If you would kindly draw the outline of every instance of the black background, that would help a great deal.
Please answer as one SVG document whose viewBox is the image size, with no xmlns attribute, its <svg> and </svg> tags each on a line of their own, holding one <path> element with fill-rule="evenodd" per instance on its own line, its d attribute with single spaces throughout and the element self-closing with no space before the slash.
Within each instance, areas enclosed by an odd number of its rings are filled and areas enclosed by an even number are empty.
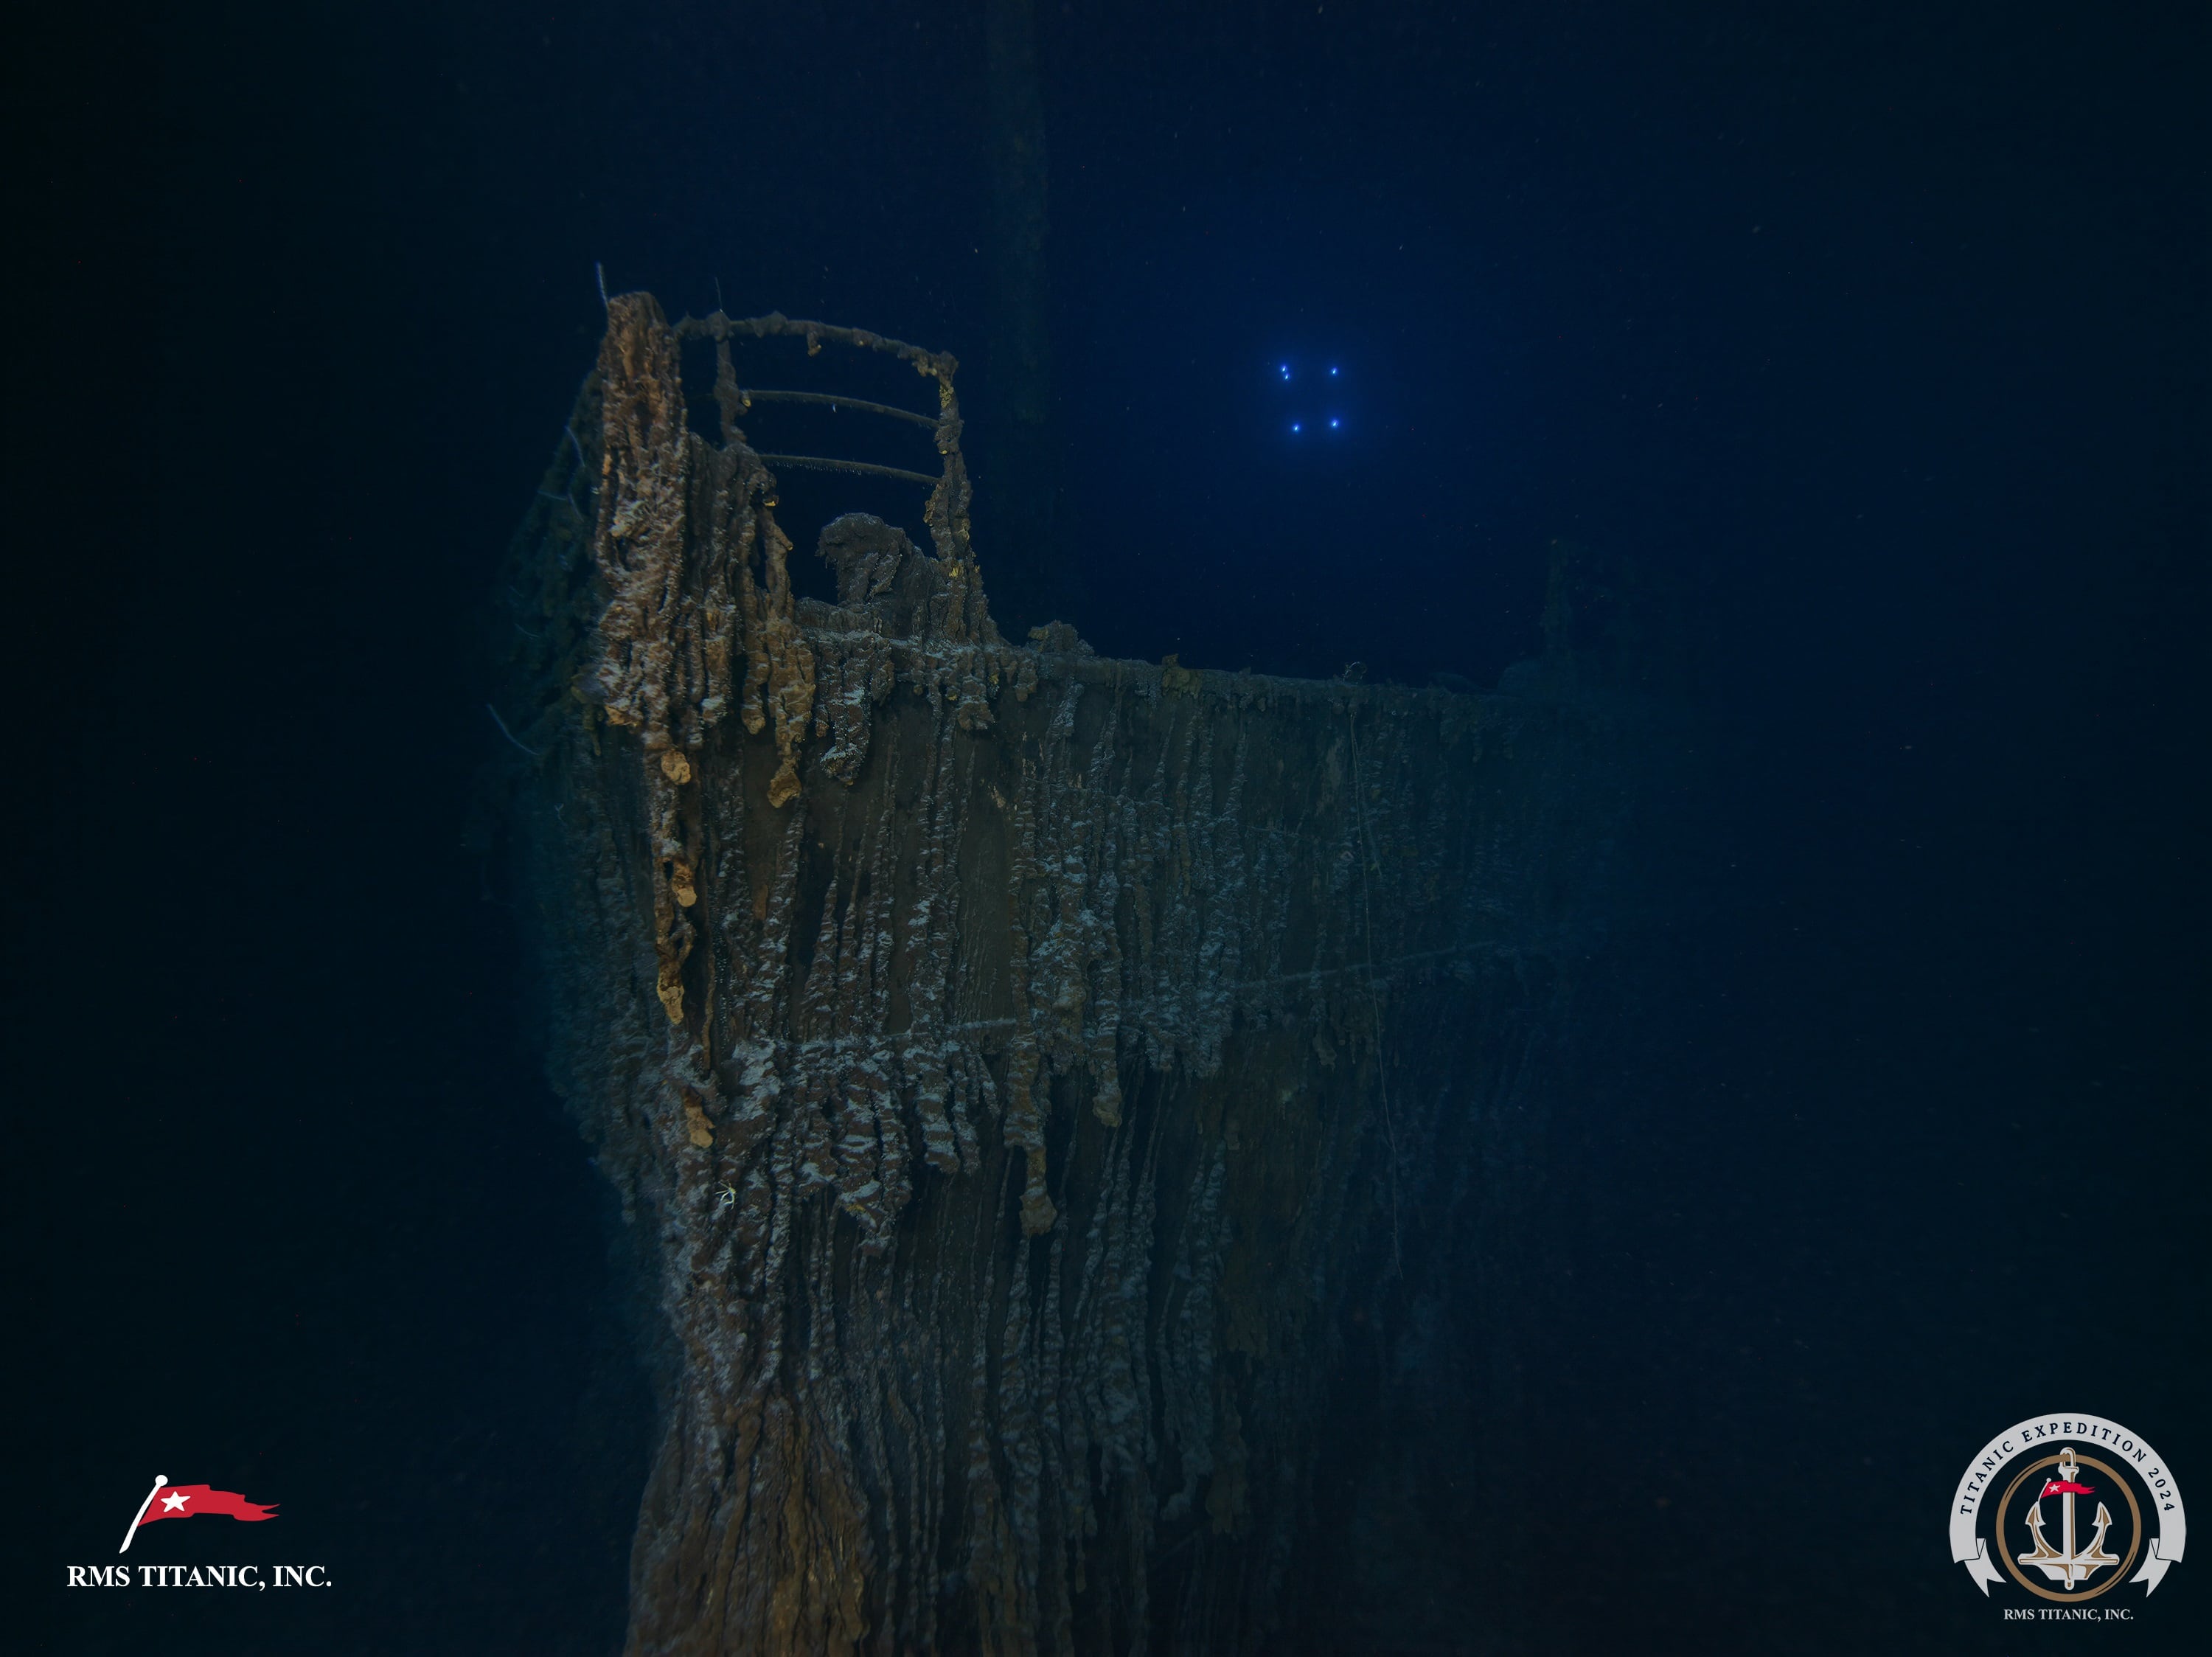
<svg viewBox="0 0 2212 1657">
<path fill-rule="evenodd" d="M 2089 1410 L 2144 1431 L 2204 1489 L 2204 990 L 2208 54 L 2191 7 L 1064 5 L 1039 9 L 1054 194 L 1051 265 L 1072 618 L 1103 651 L 1287 673 L 1492 678 L 1536 647 L 1547 541 L 1571 536 L 1682 598 L 1707 727 L 1665 961 L 1667 1016 L 1572 1118 L 1554 1218 L 1574 1244 L 1547 1351 L 1559 1446 L 1525 1598 L 1540 1649 L 1961 1649 L 2021 1642 L 1944 1555 L 1943 1503 L 1984 1439 L 2031 1411 Z M 54 1650 L 612 1651 L 647 1435 L 599 1185 L 528 1055 L 499 876 L 463 850 L 471 776 L 486 754 L 483 605 L 598 338 L 593 264 L 670 307 L 814 314 L 960 352 L 977 431 L 990 420 L 981 29 L 968 7 L 661 4 L 91 10 L 23 29 L 9 57 L 15 352 L 7 420 L 13 767 L 9 1086 L 28 1282 L 12 1602 L 58 1618 Z M 316 1599 L 57 1592 L 63 1565 L 105 1563 L 153 1471 L 284 1504 L 271 1526 L 161 1526 L 131 1556 L 324 1563 L 339 1585 Z M 1342 366 L 1346 429 L 1326 448 L 1290 442 L 1278 362 Z M 2127 1640 L 2201 1639 L 2203 1564 L 2177 1568 Z"/>
</svg>

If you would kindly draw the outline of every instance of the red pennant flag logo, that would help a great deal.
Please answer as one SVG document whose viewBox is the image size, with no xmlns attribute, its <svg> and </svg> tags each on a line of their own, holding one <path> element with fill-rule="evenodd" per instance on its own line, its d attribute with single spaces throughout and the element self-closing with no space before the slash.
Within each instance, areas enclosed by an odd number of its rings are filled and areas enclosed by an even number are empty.
<svg viewBox="0 0 2212 1657">
<path fill-rule="evenodd" d="M 2052 1479 L 2047 1481 L 2038 1499 L 2057 1494 L 2071 1494 L 2085 1496 L 2093 1494 L 2094 1488 L 2072 1481 Z"/>
<path fill-rule="evenodd" d="M 276 1518 L 276 1505 L 252 1502 L 238 1493 L 215 1489 L 207 1485 L 170 1485 L 166 1476 L 156 1476 L 154 1485 L 125 1535 L 118 1553 L 127 1551 L 139 1527 L 164 1519 L 184 1518 L 204 1514 L 222 1514 L 250 1523 Z"/>
</svg>

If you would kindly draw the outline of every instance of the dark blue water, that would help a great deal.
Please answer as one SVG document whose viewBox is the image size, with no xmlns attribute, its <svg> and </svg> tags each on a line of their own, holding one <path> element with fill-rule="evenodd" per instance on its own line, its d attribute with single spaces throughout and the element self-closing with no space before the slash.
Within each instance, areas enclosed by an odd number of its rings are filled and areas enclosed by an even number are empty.
<svg viewBox="0 0 2212 1657">
<path fill-rule="evenodd" d="M 1644 865 L 1657 918 L 1627 943 L 1651 998 L 1569 1113 L 1547 1211 L 1559 1277 L 1542 1346 L 1559 1465 L 1497 1508 L 1538 1538 L 1531 1575 L 1498 1592 L 1535 1650 L 1966 1650 L 2052 1637 L 2001 1624 L 1944 1551 L 1944 1503 L 1972 1452 L 2005 1423 L 2053 1405 L 2114 1416 L 2155 1438 L 2189 1488 L 2212 1491 L 2205 1396 L 2205 632 L 2211 346 L 2203 30 L 2176 7 L 1065 5 L 1036 9 L 1050 170 L 1049 311 L 1059 511 L 1048 593 L 1101 651 L 1218 667 L 1486 684 L 1540 647 L 1548 547 L 1566 537 L 1662 595 L 1669 658 L 1700 736 Z M 9 895 L 16 1166 L 42 1302 L 26 1312 L 14 1602 L 58 1619 L 49 1649 L 611 1652 L 621 1640 L 626 1550 L 649 1437 L 601 1186 L 541 1081 L 523 1024 L 513 932 L 467 819 L 484 744 L 482 605 L 599 337 L 594 268 L 681 311 L 784 309 L 958 351 L 979 442 L 1011 393 L 993 369 L 984 39 L 968 8 L 550 4 L 112 12 L 44 22 L 9 68 L 16 339 L 9 436 L 19 875 Z M 58 1591 L 67 1564 L 106 1562 L 153 1471 L 287 1502 L 285 1555 L 327 1564 L 337 1602 Z M 2069 1634 L 2189 1649 L 2206 1626 L 2201 1565 L 2178 1567 L 2133 1626 Z M 978 549 L 988 578 L 1024 557 L 979 465 Z M 230 1557 L 212 1520 L 165 1556 Z"/>
</svg>

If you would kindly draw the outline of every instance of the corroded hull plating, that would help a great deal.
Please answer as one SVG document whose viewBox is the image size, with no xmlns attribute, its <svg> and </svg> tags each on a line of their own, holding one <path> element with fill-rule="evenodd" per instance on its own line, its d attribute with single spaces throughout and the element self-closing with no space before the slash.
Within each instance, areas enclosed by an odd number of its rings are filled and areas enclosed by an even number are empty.
<svg viewBox="0 0 2212 1657">
<path fill-rule="evenodd" d="M 1360 1424 L 1328 1419 L 1334 1361 L 1353 1319 L 1448 1270 L 1461 1274 L 1530 1165 L 1549 1061 L 1572 997 L 1577 908 L 1607 810 L 1586 785 L 1591 728 L 1563 704 L 1224 674 L 1097 659 L 1061 627 L 1012 647 L 991 625 L 972 555 L 939 488 L 935 559 L 890 533 L 842 550 L 838 605 L 793 599 L 757 456 L 726 416 L 720 445 L 685 432 L 671 331 L 647 299 L 615 301 L 608 344 L 516 551 L 514 717 L 527 764 L 514 818 L 548 996 L 551 1071 L 653 1250 L 665 1328 L 663 1437 L 634 1545 L 633 1653 L 1235 1650 L 1256 1646 L 1292 1607 L 1318 1445 Z"/>
</svg>

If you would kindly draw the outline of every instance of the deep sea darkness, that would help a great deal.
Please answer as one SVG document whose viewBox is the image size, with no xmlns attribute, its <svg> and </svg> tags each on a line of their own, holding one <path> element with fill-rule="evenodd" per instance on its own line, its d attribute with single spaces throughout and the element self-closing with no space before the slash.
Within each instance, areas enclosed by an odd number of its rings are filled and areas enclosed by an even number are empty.
<svg viewBox="0 0 2212 1657">
<path fill-rule="evenodd" d="M 1206 667 L 1485 684 L 1539 647 L 1548 547 L 1563 537 L 1633 570 L 1662 615 L 1703 734 L 1646 867 L 1653 924 L 1626 942 L 1646 1009 L 1566 1120 L 1546 1203 L 1563 1252 L 1541 1357 L 1556 1465 L 1500 1469 L 1493 1521 L 1536 1536 L 1534 1570 L 1468 1610 L 1548 1652 L 1962 1652 L 2057 1644 L 2205 1650 L 2212 1556 L 2179 1566 L 2126 1630 L 2004 1627 L 1947 1556 L 1944 1507 L 1968 1456 L 2005 1423 L 2050 1407 L 2112 1416 L 2154 1437 L 2199 1504 L 2212 1502 L 2206 1327 L 2208 373 L 2208 50 L 2186 5 L 1042 4 L 1062 608 L 1102 652 Z M 994 420 L 980 7 L 546 3 L 113 9 L 21 20 L 7 72 L 14 335 L 6 452 L 13 728 L 8 1080 L 21 1233 L 10 1605 L 52 1626 L 15 1650 L 612 1654 L 651 1424 L 608 1196 L 532 1056 L 504 875 L 468 828 L 490 728 L 483 630 L 495 571 L 597 348 L 599 261 L 610 289 L 859 325 L 959 353 L 977 439 Z M 261 1551 L 329 1567 L 328 1597 L 64 1592 L 66 1564 L 106 1562 L 154 1471 L 288 1504 Z M 986 576 L 1012 564 L 980 466 L 977 546 Z M 172 1539 L 166 1559 L 234 1557 L 214 1522 Z"/>
</svg>

